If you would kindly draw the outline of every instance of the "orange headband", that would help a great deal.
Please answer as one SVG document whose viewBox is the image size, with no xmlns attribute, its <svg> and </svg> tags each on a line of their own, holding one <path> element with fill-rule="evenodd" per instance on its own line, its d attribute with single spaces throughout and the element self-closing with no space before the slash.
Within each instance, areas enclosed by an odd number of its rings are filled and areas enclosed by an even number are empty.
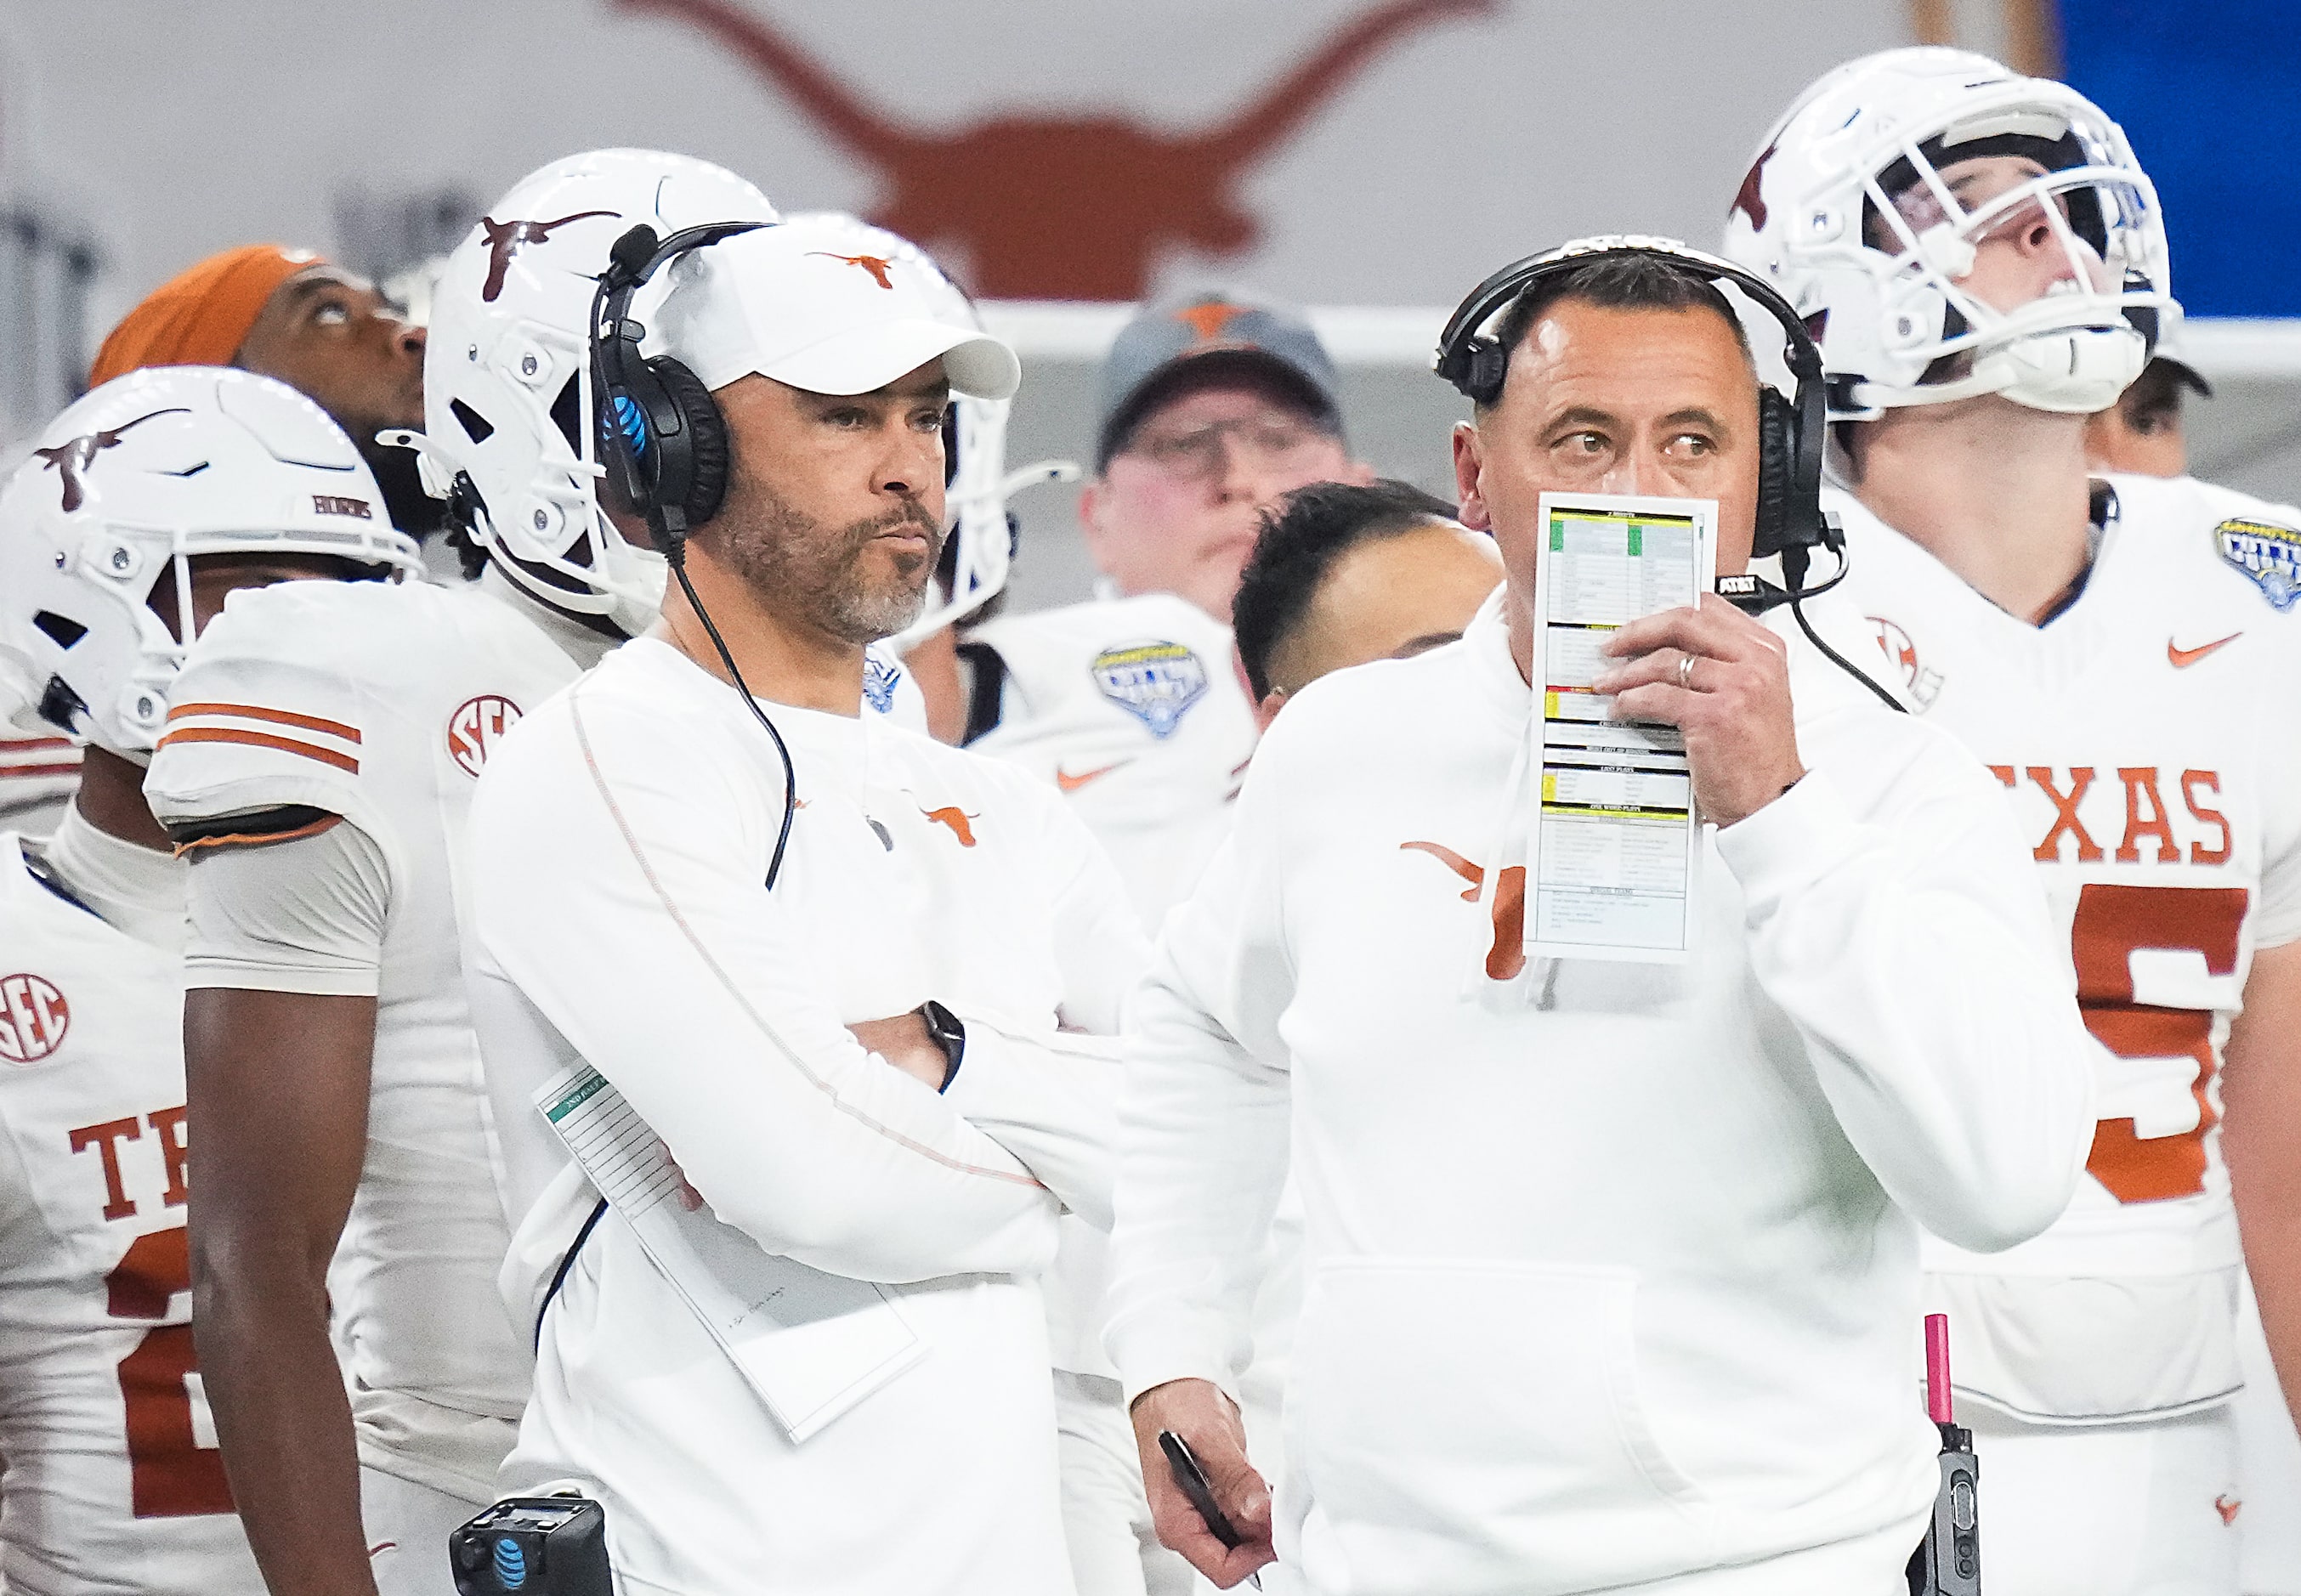
<svg viewBox="0 0 2301 1596">
<path fill-rule="evenodd" d="M 230 249 L 198 263 L 156 288 L 125 316 L 103 342 L 88 377 L 91 388 L 140 367 L 182 364 L 229 366 L 273 292 L 289 277 L 322 261 L 314 253 L 265 244 Z"/>
</svg>

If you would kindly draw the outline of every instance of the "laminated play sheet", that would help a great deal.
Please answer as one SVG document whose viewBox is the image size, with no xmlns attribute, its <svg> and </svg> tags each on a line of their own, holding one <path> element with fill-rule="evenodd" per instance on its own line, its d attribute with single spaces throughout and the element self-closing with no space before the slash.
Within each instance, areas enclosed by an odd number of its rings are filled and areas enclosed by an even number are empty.
<svg viewBox="0 0 2301 1596">
<path fill-rule="evenodd" d="M 875 1283 L 832 1275 L 763 1249 L 746 1234 L 719 1221 L 688 1184 L 666 1147 L 610 1082 L 586 1064 L 556 1074 L 532 1098 L 595 1187 L 632 1229 L 649 1259 L 688 1304 L 794 1442 L 802 1442 L 925 1357 L 927 1350 L 885 1291 Z"/>
<path fill-rule="evenodd" d="M 1530 956 L 1680 963 L 1691 957 L 1703 851 L 1682 735 L 1673 726 L 1612 719 L 1612 700 L 1592 690 L 1592 681 L 1617 662 L 1600 652 L 1611 633 L 1631 620 L 1694 603 L 1714 582 L 1716 501 L 1546 493 L 1539 502 L 1543 532 L 1532 652 L 1540 701 L 1537 800 L 1530 828 L 1525 949 Z"/>
</svg>

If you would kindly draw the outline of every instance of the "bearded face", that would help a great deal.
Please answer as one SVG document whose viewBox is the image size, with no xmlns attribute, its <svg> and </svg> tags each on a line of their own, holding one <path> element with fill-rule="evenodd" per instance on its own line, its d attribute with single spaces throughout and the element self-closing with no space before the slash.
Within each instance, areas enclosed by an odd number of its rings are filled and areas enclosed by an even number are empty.
<svg viewBox="0 0 2301 1596">
<path fill-rule="evenodd" d="M 724 514 L 710 526 L 723 558 L 767 604 L 791 620 L 858 647 L 899 632 L 920 614 L 945 533 L 924 502 L 912 498 L 875 517 L 833 525 L 812 516 L 763 482 L 754 482 L 739 514 Z"/>
</svg>

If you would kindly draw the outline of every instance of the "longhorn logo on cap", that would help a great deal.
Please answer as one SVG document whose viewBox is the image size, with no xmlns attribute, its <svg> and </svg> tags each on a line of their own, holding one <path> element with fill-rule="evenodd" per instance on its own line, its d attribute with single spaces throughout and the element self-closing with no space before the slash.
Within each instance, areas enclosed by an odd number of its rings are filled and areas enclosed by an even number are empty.
<svg viewBox="0 0 2301 1596">
<path fill-rule="evenodd" d="M 1220 337 L 1232 320 L 1246 313 L 1246 307 L 1217 301 L 1209 301 L 1175 312 L 1175 319 L 1191 326 L 1198 342 L 1213 342 Z"/>
<path fill-rule="evenodd" d="M 509 264 L 516 252 L 525 245 L 547 243 L 553 230 L 579 220 L 598 217 L 618 218 L 619 213 L 609 210 L 590 210 L 547 221 L 520 221 L 499 222 L 484 216 L 480 223 L 489 244 L 490 262 L 481 297 L 490 304 L 498 298 L 505 284 Z"/>
<path fill-rule="evenodd" d="M 866 255 L 850 255 L 824 251 L 809 252 L 810 255 L 829 258 L 855 266 L 867 272 L 881 288 L 891 291 L 894 287 L 891 275 L 893 263 L 887 258 Z"/>
<path fill-rule="evenodd" d="M 33 450 L 34 455 L 58 472 L 62 485 L 62 508 L 66 514 L 78 510 L 84 501 L 83 472 L 90 467 L 98 452 L 117 446 L 129 430 L 158 416 L 172 414 L 190 414 L 187 407 L 171 407 L 132 419 L 116 428 L 71 439 L 62 445 Z"/>
</svg>

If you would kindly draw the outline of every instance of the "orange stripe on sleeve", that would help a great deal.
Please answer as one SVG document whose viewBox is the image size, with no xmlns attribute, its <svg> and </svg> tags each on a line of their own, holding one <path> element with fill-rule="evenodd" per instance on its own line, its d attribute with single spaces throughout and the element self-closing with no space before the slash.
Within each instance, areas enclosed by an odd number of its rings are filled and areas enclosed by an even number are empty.
<svg viewBox="0 0 2301 1596">
<path fill-rule="evenodd" d="M 156 747 L 163 748 L 177 743 L 230 743 L 265 748 L 313 759 L 356 774 L 360 770 L 358 758 L 290 739 L 233 728 L 186 727 L 169 731 L 160 739 Z"/>
<path fill-rule="evenodd" d="M 334 721 L 257 706 L 214 702 L 184 704 L 172 707 L 167 717 L 170 722 L 190 716 L 219 715 L 253 719 L 330 734 L 356 744 L 363 741 L 359 729 Z"/>
</svg>

